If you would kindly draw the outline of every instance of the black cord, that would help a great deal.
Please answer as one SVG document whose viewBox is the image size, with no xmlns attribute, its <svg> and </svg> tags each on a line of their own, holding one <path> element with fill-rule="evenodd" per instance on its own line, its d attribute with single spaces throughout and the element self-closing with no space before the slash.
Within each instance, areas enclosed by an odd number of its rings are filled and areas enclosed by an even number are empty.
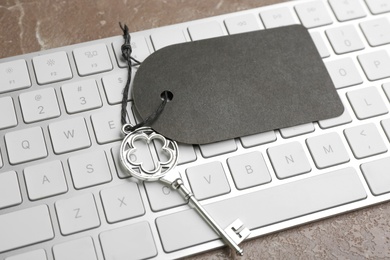
<svg viewBox="0 0 390 260">
<path fill-rule="evenodd" d="M 131 37 L 129 33 L 129 29 L 126 23 L 123 27 L 120 22 L 119 25 L 123 32 L 124 43 L 121 47 L 122 55 L 125 60 L 126 60 L 128 68 L 128 76 L 126 84 L 123 91 L 123 95 L 121 105 L 121 119 L 122 125 L 127 125 L 126 116 L 126 111 L 128 94 L 129 92 L 132 73 L 132 66 L 136 66 L 141 64 L 141 62 L 131 56 L 132 51 L 131 42 Z M 140 127 L 153 123 L 160 115 L 163 111 L 167 102 L 169 101 L 168 91 L 164 91 L 161 96 L 162 102 L 156 110 L 149 116 L 144 120 L 134 126 L 128 125 L 124 131 L 131 132 Z M 131 64 L 133 60 L 134 64 Z"/>
</svg>

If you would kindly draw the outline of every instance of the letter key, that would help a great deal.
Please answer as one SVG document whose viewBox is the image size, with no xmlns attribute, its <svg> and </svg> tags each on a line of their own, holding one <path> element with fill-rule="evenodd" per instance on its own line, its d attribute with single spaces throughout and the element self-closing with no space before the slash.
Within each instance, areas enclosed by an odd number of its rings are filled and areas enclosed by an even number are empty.
<svg viewBox="0 0 390 260">
<path fill-rule="evenodd" d="M 243 250 L 237 245 L 250 235 L 250 231 L 243 224 L 239 219 L 236 220 L 225 229 L 221 228 L 202 206 L 191 191 L 186 188 L 182 180 L 178 171 L 171 171 L 176 166 L 178 158 L 178 147 L 176 142 L 167 139 L 163 136 L 154 132 L 151 128 L 145 127 L 139 128 L 133 132 L 126 132 L 126 125 L 121 129 L 126 135 L 121 145 L 120 152 L 120 159 L 123 165 L 129 172 L 132 176 L 143 181 L 159 181 L 170 186 L 179 192 L 183 196 L 185 200 L 190 202 L 190 204 L 206 222 L 223 240 L 229 247 L 235 250 L 238 255 L 243 255 Z M 148 167 L 144 168 L 142 162 L 131 160 L 139 145 L 144 145 L 150 148 L 153 146 L 153 142 L 161 142 L 162 146 L 161 151 L 164 155 L 159 157 L 159 161 L 155 162 L 153 170 Z"/>
</svg>

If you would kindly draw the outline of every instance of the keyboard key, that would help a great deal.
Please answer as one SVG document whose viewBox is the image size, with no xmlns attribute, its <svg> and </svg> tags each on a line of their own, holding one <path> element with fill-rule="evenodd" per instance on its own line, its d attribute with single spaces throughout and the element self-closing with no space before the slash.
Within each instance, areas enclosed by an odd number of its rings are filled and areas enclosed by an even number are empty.
<svg viewBox="0 0 390 260">
<path fill-rule="evenodd" d="M 210 22 L 192 25 L 188 27 L 188 31 L 192 40 L 194 41 L 217 37 L 225 35 L 224 34 L 220 25 L 218 21 L 214 21 Z"/>
<path fill-rule="evenodd" d="M 346 21 L 354 19 L 361 18 L 366 16 L 366 14 L 362 6 L 358 0 L 346 0 L 342 1 L 338 0 L 329 0 L 330 5 L 332 8 L 336 16 L 339 21 Z"/>
<path fill-rule="evenodd" d="M 345 124 L 352 122 L 352 119 L 347 109 L 344 104 L 344 108 L 345 107 L 343 114 L 337 117 L 323 120 L 318 121 L 319 126 L 323 129 L 327 129 L 328 128 L 337 126 Z"/>
<path fill-rule="evenodd" d="M 0 209 L 16 205 L 22 203 L 22 199 L 20 191 L 19 184 L 16 172 L 14 171 L 10 171 L 8 172 L 0 173 Z"/>
<path fill-rule="evenodd" d="M 310 34 L 316 46 L 319 53 L 322 58 L 325 58 L 330 56 L 330 54 L 327 47 L 326 46 L 323 39 L 322 38 L 321 34 L 318 32 L 311 32 Z"/>
<path fill-rule="evenodd" d="M 138 184 L 131 182 L 126 182 L 126 183 L 116 186 L 102 190 L 100 193 L 103 205 L 107 220 L 109 223 L 113 223 L 124 220 L 144 215 L 145 211 L 141 197 L 139 191 Z"/>
<path fill-rule="evenodd" d="M 74 49 L 73 53 L 75 60 L 78 72 L 80 76 L 85 76 L 93 74 L 112 70 L 113 67 L 111 61 L 110 57 L 108 53 L 107 46 L 104 44 L 98 44 L 90 46 L 82 47 Z"/>
<path fill-rule="evenodd" d="M 0 152 L 0 168 L 4 167 L 3 166 L 3 162 L 1 154 L 1 149 Z"/>
<path fill-rule="evenodd" d="M 390 168 L 390 156 L 385 158 L 366 163 L 362 164 L 361 167 L 364 176 L 372 193 L 377 196 L 383 194 L 390 192 L 390 175 L 387 173 Z"/>
<path fill-rule="evenodd" d="M 93 240 L 89 237 L 85 237 L 59 244 L 53 246 L 53 253 L 56 260 L 70 260 L 68 259 L 77 260 L 97 260 L 97 257 Z"/>
<path fill-rule="evenodd" d="M 187 144 L 178 143 L 179 151 L 179 156 L 178 165 L 183 164 L 191 162 L 196 160 L 197 157 L 195 152 L 194 149 L 193 145 Z M 166 154 L 162 152 L 162 143 L 160 142 L 153 142 L 158 156 L 162 161 L 166 161 L 169 159 Z"/>
<path fill-rule="evenodd" d="M 17 60 L 13 61 L 7 62 L 0 64 L 0 94 L 3 93 L 16 90 L 30 87 L 31 83 L 30 78 L 25 60 Z"/>
<path fill-rule="evenodd" d="M 290 143 L 284 144 L 268 148 L 267 152 L 270 158 L 273 167 L 278 178 L 282 179 L 305 173 L 306 173 L 311 171 L 311 167 L 304 151 L 301 144 L 297 142 L 292 142 Z"/>
<path fill-rule="evenodd" d="M 145 187 L 147 195 L 149 200 L 150 206 L 153 211 L 159 211 L 183 205 L 187 203 L 181 195 L 175 190 L 170 186 L 163 184 L 159 182 L 144 182 Z"/>
<path fill-rule="evenodd" d="M 103 77 L 102 80 L 105 92 L 107 97 L 108 103 L 112 105 L 121 103 L 123 95 L 123 91 L 128 77 L 128 72 L 125 70 L 121 70 L 121 71 L 113 74 L 109 74 L 109 75 Z M 133 83 L 132 84 L 131 82 L 129 91 L 128 100 L 130 100 Z M 136 70 L 134 67 L 132 70 L 132 78 L 134 78 Z"/>
<path fill-rule="evenodd" d="M 223 168 L 220 162 L 212 162 L 210 163 L 204 164 L 188 168 L 186 171 L 189 183 L 194 194 L 197 200 L 201 200 L 225 194 L 230 192 L 230 188 Z"/>
<path fill-rule="evenodd" d="M 358 56 L 358 59 L 367 77 L 370 81 L 377 80 L 384 78 L 390 77 L 390 57 L 386 50 L 378 50 L 380 51 L 370 52 L 372 53 L 363 54 Z"/>
<path fill-rule="evenodd" d="M 84 154 L 70 157 L 68 160 L 71 173 L 74 185 L 76 189 L 80 189 L 108 182 L 112 179 L 105 152 L 103 151 L 91 151 L 88 153 Z"/>
<path fill-rule="evenodd" d="M 207 158 L 227 153 L 232 152 L 237 150 L 237 146 L 234 139 L 231 139 L 227 140 L 213 143 L 205 144 L 200 145 L 200 150 L 203 156 L 203 157 Z"/>
<path fill-rule="evenodd" d="M 99 92 L 98 88 L 94 79 L 89 79 L 87 80 L 79 81 L 66 84 L 62 85 L 61 89 L 63 96 L 67 112 L 71 114 L 101 107 L 102 103 Z"/>
<path fill-rule="evenodd" d="M 113 230 L 103 232 L 99 235 L 103 252 L 105 259 L 128 259 L 130 255 L 132 259 L 144 259 L 156 256 L 157 255 L 157 251 L 155 243 L 152 232 L 147 221 L 121 227 Z"/>
<path fill-rule="evenodd" d="M 355 169 L 351 168 L 343 169 L 288 183 L 262 190 L 217 202 L 205 205 L 206 210 L 222 227 L 226 227 L 236 219 L 240 218 L 248 229 L 255 229 L 313 213 L 360 200 L 365 199 L 367 196 L 363 186 Z M 191 209 L 156 218 L 156 223 L 161 239 L 163 247 L 166 252 L 171 252 L 210 241 L 219 239 L 218 235 L 214 232 L 194 210 Z M 269 202 L 272 197 L 272 203 Z"/>
<path fill-rule="evenodd" d="M 378 19 L 367 21 L 360 23 L 360 26 L 367 40 L 371 46 L 377 46 L 386 44 L 390 43 L 390 24 L 389 20 L 384 17 Z"/>
<path fill-rule="evenodd" d="M 62 235 L 67 235 L 98 227 L 100 226 L 100 222 L 96 207 L 94 198 L 92 194 L 84 194 L 66 199 L 60 200 L 55 203 L 55 206 L 60 227 Z"/>
<path fill-rule="evenodd" d="M 388 12 L 390 12 L 390 3 L 387 1 L 389 0 L 365 0 L 370 10 L 373 14 L 378 14 Z"/>
<path fill-rule="evenodd" d="M 257 30 L 264 29 L 263 25 L 257 21 L 256 17 L 252 14 L 244 14 L 242 15 L 236 16 L 225 19 L 224 23 L 225 23 L 227 29 L 229 34 L 235 34 L 253 31 Z"/>
<path fill-rule="evenodd" d="M 102 144 L 115 141 L 122 140 L 124 136 L 121 130 L 122 126 L 121 119 L 121 106 L 117 105 L 119 106 L 108 107 L 102 112 L 92 115 L 91 118 L 94 129 L 96 135 L 97 143 Z M 130 123 L 134 124 L 134 121 L 130 121 Z"/>
<path fill-rule="evenodd" d="M 156 51 L 164 47 L 175 44 L 182 43 L 186 42 L 186 39 L 184 35 L 183 31 L 176 29 L 161 29 L 163 30 L 159 30 L 156 32 L 152 33 L 150 37 L 154 47 L 155 51 Z"/>
<path fill-rule="evenodd" d="M 350 103 L 358 119 L 365 119 L 376 116 L 388 113 L 388 110 L 378 91 L 376 87 L 368 87 L 357 90 L 347 92 L 347 96 Z"/>
<path fill-rule="evenodd" d="M 382 85 L 383 89 L 384 90 L 389 101 L 390 101 L 390 83 L 386 83 Z"/>
<path fill-rule="evenodd" d="M 141 62 L 145 60 L 146 57 L 150 55 L 150 51 L 145 39 L 143 36 L 137 36 L 131 35 L 131 44 L 132 52 L 131 56 L 137 60 Z M 118 66 L 122 68 L 126 68 L 127 67 L 127 63 L 123 57 L 121 48 L 124 43 L 124 42 L 123 38 L 112 43 L 113 49 L 117 58 Z"/>
<path fill-rule="evenodd" d="M 81 117 L 74 118 L 49 124 L 49 130 L 53 146 L 54 152 L 57 154 L 59 154 L 72 151 L 89 147 L 91 144 L 87 128 L 86 127 L 84 119 Z"/>
<path fill-rule="evenodd" d="M 35 72 L 37 79 L 38 84 L 46 84 L 60 81 L 70 79 L 72 78 L 72 73 L 71 71 L 67 54 L 65 51 L 58 52 L 37 56 L 33 58 L 33 63 Z"/>
<path fill-rule="evenodd" d="M 280 129 L 280 132 L 283 138 L 290 138 L 296 136 L 305 134 L 313 132 L 315 129 L 313 123 L 306 123 L 308 124 L 303 124 L 291 127 L 284 128 Z"/>
<path fill-rule="evenodd" d="M 8 96 L 7 96 L 0 98 L 0 111 L 2 111 L 2 113 L 0 113 L 0 130 L 16 126 L 18 122 L 16 117 L 15 110 L 12 98 Z"/>
<path fill-rule="evenodd" d="M 325 63 L 327 69 L 331 77 L 334 84 L 337 89 L 351 86 L 359 84 L 363 82 L 357 69 L 354 63 L 351 58 L 343 58 L 341 59 L 335 60 Z"/>
<path fill-rule="evenodd" d="M 313 2 L 302 3 L 304 4 L 299 4 L 295 6 L 295 9 L 302 23 L 306 28 L 310 28 L 331 24 L 332 22 L 331 18 L 328 13 L 323 2 L 317 1 L 311 1 Z"/>
<path fill-rule="evenodd" d="M 55 237 L 54 236 L 51 220 L 48 208 L 46 205 L 42 205 L 1 215 L 0 216 L 0 253 L 17 248 L 49 240 Z"/>
<path fill-rule="evenodd" d="M 264 11 L 260 11 L 260 16 L 264 24 L 267 29 L 284 26 L 295 24 L 297 23 L 294 18 L 292 13 L 289 8 L 285 7 L 280 7 L 282 8 L 277 8 Z"/>
<path fill-rule="evenodd" d="M 384 119 L 386 120 L 382 120 L 381 123 L 383 128 L 385 132 L 387 137 L 389 140 L 390 142 L 390 119 Z"/>
<path fill-rule="evenodd" d="M 339 135 L 339 134 L 333 132 L 324 134 L 314 137 L 308 138 L 306 141 L 310 152 L 318 169 L 321 169 L 329 167 L 348 162 L 350 160 L 347 152 L 345 148 Z"/>
<path fill-rule="evenodd" d="M 24 168 L 24 175 L 28 193 L 28 195 L 31 200 L 35 200 L 44 198 L 64 193 L 68 190 L 61 161 L 55 160 L 57 161 L 53 161 L 41 164 L 31 166 Z"/>
<path fill-rule="evenodd" d="M 57 117 L 61 114 L 59 109 L 58 102 L 54 88 L 47 88 L 45 89 L 41 89 L 34 91 L 23 93 L 19 96 L 19 99 L 23 115 L 24 120 L 26 123 L 30 123 L 48 119 Z"/>
<path fill-rule="evenodd" d="M 44 249 L 36 249 L 38 250 L 31 251 L 24 253 L 20 254 L 5 258 L 5 260 L 47 260 L 46 253 Z"/>
<path fill-rule="evenodd" d="M 5 135 L 5 141 L 8 153 L 10 164 L 16 164 L 44 158 L 48 155 L 46 148 L 46 145 L 42 130 L 39 126 L 25 129 L 7 133 Z"/>
<path fill-rule="evenodd" d="M 355 51 L 365 49 L 364 45 L 357 32 L 353 25 L 347 25 L 328 29 L 325 31 L 328 38 L 336 54 L 342 54 Z"/>
<path fill-rule="evenodd" d="M 227 160 L 228 165 L 233 177 L 237 189 L 244 189 L 256 186 L 270 182 L 271 178 L 263 157 L 260 152 L 255 151 L 250 153 L 245 154 L 232 157 Z"/>
<path fill-rule="evenodd" d="M 274 131 L 270 131 L 262 133 L 247 136 L 241 137 L 240 138 L 242 145 L 246 148 L 268 143 L 272 142 L 276 140 L 276 135 Z"/>
<path fill-rule="evenodd" d="M 382 139 L 377 128 L 372 122 L 368 124 L 360 125 L 355 127 L 349 128 L 344 130 L 344 133 L 351 148 L 354 155 L 357 159 L 360 159 L 378 154 L 383 153 L 387 151 L 386 145 Z"/>
</svg>

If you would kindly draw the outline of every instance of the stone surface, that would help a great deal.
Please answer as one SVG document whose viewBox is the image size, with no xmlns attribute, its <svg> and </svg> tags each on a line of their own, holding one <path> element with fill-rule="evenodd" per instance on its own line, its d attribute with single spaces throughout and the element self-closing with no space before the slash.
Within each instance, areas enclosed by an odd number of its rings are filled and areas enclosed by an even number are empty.
<svg viewBox="0 0 390 260">
<path fill-rule="evenodd" d="M 152 1 L 136 0 L 0 0 L 0 22 L 1 26 L 0 41 L 0 58 L 22 54 L 121 34 L 118 23 L 120 21 L 127 24 L 131 31 L 137 31 L 236 11 L 286 1 L 284 0 L 210 0 L 205 1 L 183 0 L 158 0 Z M 306 259 L 390 259 L 390 203 L 384 203 L 375 206 L 287 230 L 244 242 L 245 255 L 239 258 L 227 248 L 220 249 L 190 257 L 185 259 Z"/>
</svg>

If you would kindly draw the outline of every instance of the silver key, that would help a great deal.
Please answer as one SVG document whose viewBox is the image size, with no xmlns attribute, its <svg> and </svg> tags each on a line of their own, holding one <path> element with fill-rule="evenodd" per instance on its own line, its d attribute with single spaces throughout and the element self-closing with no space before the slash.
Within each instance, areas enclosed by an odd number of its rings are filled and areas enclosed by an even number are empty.
<svg viewBox="0 0 390 260">
<path fill-rule="evenodd" d="M 238 255 L 243 255 L 243 250 L 237 245 L 250 235 L 249 229 L 245 228 L 239 219 L 236 220 L 225 229 L 221 228 L 202 206 L 191 191 L 185 187 L 184 183 L 177 171 L 171 171 L 176 165 L 178 161 L 178 146 L 176 142 L 168 139 L 161 135 L 154 132 L 151 128 L 145 127 L 139 128 L 133 132 L 126 131 L 127 124 L 121 129 L 126 135 L 120 147 L 120 159 L 123 165 L 129 172 L 132 176 L 140 180 L 148 182 L 153 181 L 159 181 L 170 186 L 181 194 L 185 200 L 190 202 L 190 204 L 207 223 L 223 240 L 229 247 L 235 250 Z M 141 149 L 140 145 L 146 146 L 151 152 L 155 149 L 150 149 L 156 141 L 161 143 L 161 151 L 167 155 L 158 157 L 157 153 L 151 156 L 156 159 L 153 167 L 146 166 L 137 158 L 136 153 L 137 149 Z"/>
</svg>

